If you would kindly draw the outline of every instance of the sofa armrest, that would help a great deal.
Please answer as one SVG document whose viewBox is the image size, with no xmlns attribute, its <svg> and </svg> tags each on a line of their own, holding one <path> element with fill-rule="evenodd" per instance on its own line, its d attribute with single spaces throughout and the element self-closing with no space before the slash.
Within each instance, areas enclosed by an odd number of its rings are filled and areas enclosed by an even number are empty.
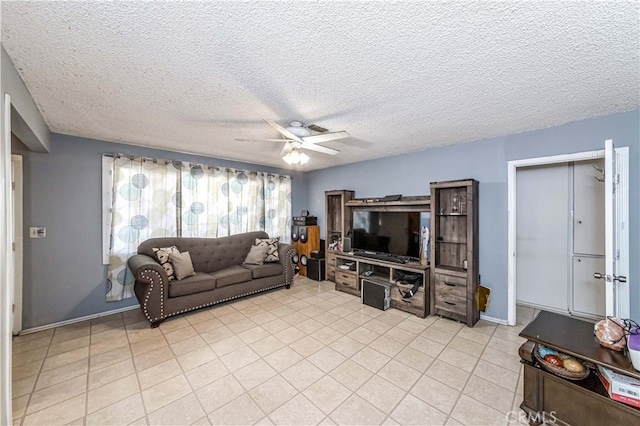
<svg viewBox="0 0 640 426">
<path fill-rule="evenodd" d="M 162 266 L 154 259 L 146 255 L 140 254 L 136 254 L 129 258 L 128 265 L 132 272 L 135 278 L 134 291 L 145 315 L 152 324 L 161 322 L 165 317 L 164 302 L 168 296 L 168 275 Z"/>
<path fill-rule="evenodd" d="M 136 280 L 139 280 L 145 282 L 149 282 L 140 275 L 146 269 L 154 270 L 161 274 L 161 278 L 168 279 L 166 272 L 158 262 L 154 259 L 146 255 L 142 254 L 135 254 L 128 259 L 128 265 L 133 273 Z"/>
<path fill-rule="evenodd" d="M 294 271 L 293 269 L 294 267 L 292 259 L 296 252 L 296 249 L 290 244 L 280 243 L 278 248 L 280 262 L 283 266 L 283 271 L 285 278 L 285 283 L 288 288 L 293 282 Z"/>
</svg>

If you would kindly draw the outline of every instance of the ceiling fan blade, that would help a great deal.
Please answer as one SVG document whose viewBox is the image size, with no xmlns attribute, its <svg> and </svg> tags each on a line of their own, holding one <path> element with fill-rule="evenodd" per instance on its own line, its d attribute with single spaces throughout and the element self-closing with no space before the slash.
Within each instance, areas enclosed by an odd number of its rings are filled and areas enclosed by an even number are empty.
<svg viewBox="0 0 640 426">
<path fill-rule="evenodd" d="M 239 139 L 237 138 L 234 140 L 239 141 L 254 142 L 258 141 L 263 142 L 261 141 L 272 142 L 287 142 L 287 140 L 285 139 Z"/>
<path fill-rule="evenodd" d="M 308 143 L 302 143 L 300 147 L 300 148 L 323 153 L 331 155 L 337 155 L 341 151 L 330 148 L 319 145 L 312 144 Z"/>
<path fill-rule="evenodd" d="M 290 143 L 286 143 L 283 147 L 280 153 L 280 157 L 282 157 L 288 153 L 292 148 L 292 144 Z"/>
<path fill-rule="evenodd" d="M 288 139 L 294 140 L 302 143 L 302 139 L 291 132 L 274 121 L 270 120 L 265 120 L 268 124 L 275 128 L 276 130 L 282 134 Z"/>
<path fill-rule="evenodd" d="M 306 143 L 312 143 L 312 144 L 330 141 L 351 137 L 346 131 L 341 131 L 339 132 L 333 132 L 310 136 L 304 137 L 301 139 Z"/>
</svg>

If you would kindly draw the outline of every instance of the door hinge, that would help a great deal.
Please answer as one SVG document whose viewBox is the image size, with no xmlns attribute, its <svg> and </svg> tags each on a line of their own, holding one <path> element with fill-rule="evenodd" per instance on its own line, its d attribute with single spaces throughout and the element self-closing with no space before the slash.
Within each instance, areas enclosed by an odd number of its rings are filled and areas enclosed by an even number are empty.
<svg viewBox="0 0 640 426">
<path fill-rule="evenodd" d="M 12 242 L 12 251 L 15 251 L 16 249 L 15 242 Z"/>
<path fill-rule="evenodd" d="M 620 260 L 620 250 L 617 250 L 616 253 L 616 259 L 619 260 Z"/>
<path fill-rule="evenodd" d="M 12 304 L 12 313 L 15 313 L 15 304 Z"/>
<path fill-rule="evenodd" d="M 15 192 L 16 186 L 15 182 L 12 182 L 12 190 L 14 190 Z"/>
</svg>

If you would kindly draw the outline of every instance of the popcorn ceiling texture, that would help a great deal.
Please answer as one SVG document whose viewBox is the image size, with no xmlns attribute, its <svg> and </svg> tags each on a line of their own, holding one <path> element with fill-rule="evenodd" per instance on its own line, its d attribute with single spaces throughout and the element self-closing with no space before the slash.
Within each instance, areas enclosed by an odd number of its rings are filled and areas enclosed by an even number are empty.
<svg viewBox="0 0 640 426">
<path fill-rule="evenodd" d="M 309 151 L 311 158 L 304 171 L 541 128 L 592 117 L 632 110 L 639 107 L 640 31 L 638 2 L 412 2 L 145 2 L 2 2 L 2 42 L 53 132 L 199 154 L 285 168 L 279 154 L 283 144 L 264 142 L 236 142 L 234 138 L 272 138 L 280 136 L 261 119 L 273 119 L 286 126 L 292 120 L 314 123 L 332 130 L 347 130 L 353 137 L 323 144 L 343 151 L 335 157 Z"/>
</svg>

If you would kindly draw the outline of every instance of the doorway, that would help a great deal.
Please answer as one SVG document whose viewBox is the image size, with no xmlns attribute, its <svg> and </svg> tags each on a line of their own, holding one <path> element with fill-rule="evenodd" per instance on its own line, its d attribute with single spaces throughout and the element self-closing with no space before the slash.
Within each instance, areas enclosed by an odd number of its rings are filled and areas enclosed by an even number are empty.
<svg viewBox="0 0 640 426">
<path fill-rule="evenodd" d="M 581 161 L 522 167 L 516 170 L 516 283 L 516 302 L 520 305 L 593 319 L 601 319 L 606 315 L 605 286 L 601 280 L 594 278 L 593 273 L 605 270 L 605 211 L 604 158 Z"/>
<path fill-rule="evenodd" d="M 14 271 L 13 298 L 12 331 L 13 335 L 18 335 L 22 329 L 22 309 L 23 305 L 22 301 L 23 285 L 23 161 L 23 157 L 19 155 L 12 155 L 11 158 L 12 189 L 13 213 L 14 224 L 13 229 L 13 257 Z"/>
<path fill-rule="evenodd" d="M 611 164 L 598 179 L 606 176 L 605 189 L 605 211 L 608 218 L 605 222 L 605 259 L 607 272 L 601 276 L 606 279 L 606 283 L 600 285 L 605 288 L 606 315 L 615 315 L 625 318 L 629 317 L 629 287 L 623 278 L 628 276 L 629 265 L 628 224 L 628 147 L 613 149 L 612 141 L 605 141 L 606 150 L 602 150 L 512 161 L 508 162 L 508 324 L 516 326 L 516 310 L 517 288 L 516 283 L 518 278 L 517 265 L 518 255 L 527 256 L 526 252 L 520 254 L 517 250 L 517 201 L 518 197 L 517 182 L 517 172 L 524 169 L 563 164 L 584 162 L 592 167 L 588 162 L 604 158 L 607 164 Z M 563 276 L 573 278 L 574 274 L 578 275 L 589 269 L 590 278 L 600 265 L 594 263 L 600 254 L 591 252 L 587 257 L 582 253 L 570 252 L 567 244 L 562 261 L 556 264 L 554 271 Z M 582 309 L 587 309 L 583 300 L 572 298 L 583 295 L 563 289 L 562 300 L 558 305 L 568 307 L 570 303 Z M 573 245 L 573 234 L 567 235 L 575 226 L 567 220 L 564 225 L 567 229 L 559 238 L 566 243 L 569 239 Z M 548 265 L 541 263 L 538 267 L 543 270 Z M 556 184 L 544 185 L 550 189 Z M 599 298 L 591 296 L 590 301 Z M 617 192 L 612 196 L 614 187 Z M 553 234 L 556 240 L 558 234 Z M 580 265 L 575 268 L 574 263 Z M 548 275 L 541 279 L 546 280 Z M 571 222 L 576 218 L 571 217 Z"/>
</svg>

